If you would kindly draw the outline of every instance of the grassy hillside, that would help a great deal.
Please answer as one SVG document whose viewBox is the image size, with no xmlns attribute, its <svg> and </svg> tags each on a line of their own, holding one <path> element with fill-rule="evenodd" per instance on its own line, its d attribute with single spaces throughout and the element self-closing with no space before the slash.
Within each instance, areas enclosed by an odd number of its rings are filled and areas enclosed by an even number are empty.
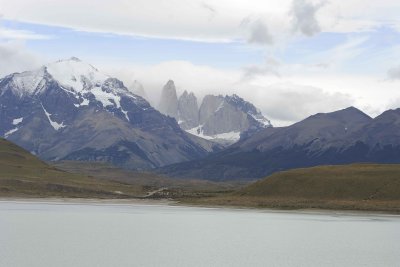
<svg viewBox="0 0 400 267">
<path fill-rule="evenodd" d="M 18 146 L 4 139 L 0 139 L 0 197 L 81 197 L 112 198 L 131 197 L 143 195 L 143 191 L 141 186 L 135 186 L 124 183 L 97 179 L 84 175 L 74 174 L 60 170 L 45 163 Z"/>
<path fill-rule="evenodd" d="M 351 164 L 353 165 L 331 166 L 323 166 L 310 168 L 298 169 L 276 173 L 231 194 L 212 198 L 196 200 L 192 202 L 206 204 L 227 205 L 276 208 L 310 208 L 368 210 L 376 210 L 400 212 L 400 165 L 364 164 Z"/>
<path fill-rule="evenodd" d="M 199 197 L 213 195 L 223 192 L 232 191 L 242 186 L 242 183 L 234 182 L 219 183 L 206 180 L 184 179 L 176 179 L 170 178 L 151 172 L 140 172 L 129 170 L 124 170 L 106 163 L 92 162 L 64 161 L 54 163 L 54 166 L 62 170 L 72 173 L 79 173 L 95 177 L 99 179 L 115 181 L 142 187 L 144 191 L 151 192 L 163 188 L 162 192 L 159 194 L 153 195 L 153 197 L 160 198 L 166 197 L 171 198 L 178 198 L 192 196 Z"/>
</svg>

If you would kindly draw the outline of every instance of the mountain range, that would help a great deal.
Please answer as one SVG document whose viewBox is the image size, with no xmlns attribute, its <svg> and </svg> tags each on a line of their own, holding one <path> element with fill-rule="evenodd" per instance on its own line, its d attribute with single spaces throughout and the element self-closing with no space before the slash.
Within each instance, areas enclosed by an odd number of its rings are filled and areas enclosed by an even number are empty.
<svg viewBox="0 0 400 267">
<path fill-rule="evenodd" d="M 191 92 L 184 91 L 178 98 L 174 81 L 171 80 L 166 83 L 162 90 L 161 97 L 158 107 L 159 111 L 177 120 L 181 128 L 190 133 L 206 139 L 215 141 L 227 145 L 235 142 L 242 138 L 248 137 L 262 129 L 272 127 L 271 123 L 254 105 L 234 94 L 230 96 L 214 95 L 205 95 L 199 107 L 196 95 Z"/>
<path fill-rule="evenodd" d="M 0 135 L 16 143 L 42 159 L 51 161 L 62 160 L 106 161 L 122 167 L 134 169 L 147 169 L 204 157 L 209 153 L 221 149 L 221 146 L 189 134 L 181 129 L 175 120 L 158 112 L 143 98 L 129 91 L 120 80 L 107 76 L 91 65 L 73 57 L 48 64 L 36 70 L 10 74 L 0 80 Z"/>
<path fill-rule="evenodd" d="M 236 95 L 218 96 L 206 95 L 199 106 L 195 94 L 184 91 L 178 98 L 174 82 L 170 79 L 163 89 L 158 111 L 139 95 L 145 96 L 144 88 L 138 81 L 134 82 L 129 89 L 118 79 L 107 76 L 91 65 L 76 58 L 72 58 L 47 64 L 36 70 L 10 74 L 0 80 L 0 135 L 47 161 L 58 161 L 62 160 L 108 162 L 127 169 L 155 169 L 159 173 L 173 177 L 215 180 L 254 180 L 282 170 L 330 164 L 343 164 L 359 162 L 390 163 L 400 163 L 400 109 L 386 111 L 374 119 L 353 107 L 329 113 L 319 113 L 287 127 L 274 127 L 255 106 Z"/>
<path fill-rule="evenodd" d="M 264 177 L 274 172 L 296 168 L 330 164 L 342 164 L 360 162 L 393 163 L 400 163 L 400 109 L 390 110 L 373 119 L 354 107 L 330 113 L 320 113 L 309 117 L 304 120 L 287 127 L 268 128 L 257 133 L 247 139 L 243 139 L 222 151 L 208 156 L 202 159 L 168 166 L 159 170 L 161 173 L 176 177 L 193 177 L 214 180 L 253 179 Z"/>
</svg>

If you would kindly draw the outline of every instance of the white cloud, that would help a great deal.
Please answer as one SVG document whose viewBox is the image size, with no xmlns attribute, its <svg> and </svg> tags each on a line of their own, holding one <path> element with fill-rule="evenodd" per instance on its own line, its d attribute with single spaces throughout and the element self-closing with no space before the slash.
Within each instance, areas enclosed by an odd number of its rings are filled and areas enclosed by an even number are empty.
<svg viewBox="0 0 400 267">
<path fill-rule="evenodd" d="M 246 19 L 242 22 L 242 25 L 248 27 L 249 32 L 248 34 L 247 41 L 252 44 L 263 45 L 270 45 L 274 43 L 274 39 L 269 30 L 267 24 L 263 20 L 259 19 L 253 21 Z"/>
<path fill-rule="evenodd" d="M 321 9 L 325 4 L 325 2 L 321 2 L 316 4 L 314 4 L 305 0 L 294 0 L 293 5 L 291 10 L 293 29 L 296 32 L 300 32 L 307 36 L 311 36 L 315 34 L 320 32 L 321 30 L 319 23 L 316 18 L 316 15 L 319 9 Z"/>
<path fill-rule="evenodd" d="M 271 119 L 275 126 L 280 126 L 294 123 L 318 112 L 330 112 L 348 107 L 354 105 L 354 100 L 350 95 L 341 93 L 329 93 L 320 88 L 290 83 L 276 83 L 262 88 L 258 88 L 254 91 L 255 96 L 251 97 L 255 105 L 259 106 L 267 116 Z"/>
<path fill-rule="evenodd" d="M 44 64 L 46 62 L 42 57 L 38 55 L 33 53 L 27 49 L 22 41 L 9 41 L 5 42 L 0 42 L 0 57 L 1 61 L 0 68 L 0 77 L 16 72 L 20 72 L 37 68 Z"/>
<path fill-rule="evenodd" d="M 207 94 L 237 94 L 256 105 L 277 126 L 291 124 L 310 115 L 320 112 L 328 112 L 347 107 L 357 103 L 356 98 L 351 95 L 351 90 L 347 92 L 339 91 L 337 86 L 325 91 L 324 84 L 331 82 L 332 77 L 328 77 L 312 85 L 308 85 L 314 76 L 310 76 L 309 80 L 296 77 L 257 76 L 249 80 L 242 80 L 244 71 L 222 70 L 206 66 L 199 66 L 183 61 L 166 62 L 151 66 L 134 66 L 124 69 L 101 66 L 104 71 L 120 78 L 129 86 L 136 78 L 143 84 L 152 104 L 158 104 L 162 86 L 170 79 L 174 79 L 179 94 L 186 90 L 194 92 L 200 101 Z"/>
<path fill-rule="evenodd" d="M 272 40 L 281 39 L 280 35 L 287 36 L 291 31 L 291 21 L 296 29 L 306 35 L 311 35 L 320 31 L 335 32 L 348 32 L 368 30 L 381 25 L 390 25 L 397 28 L 400 24 L 398 17 L 400 10 L 400 4 L 398 0 L 362 0 L 332 1 L 322 7 L 319 0 L 284 0 L 276 1 L 254 0 L 238 0 L 234 1 L 222 0 L 171 0 L 167 1 L 151 0 L 90 0 L 84 1 L 60 0 L 56 3 L 52 0 L 16 0 L 12 1 L 0 0 L 3 15 L 5 19 L 66 27 L 83 31 L 102 32 L 150 37 L 181 39 L 211 42 L 244 41 L 248 39 L 257 43 L 261 42 L 269 44 Z M 241 27 L 242 21 L 248 17 L 261 18 L 248 27 Z"/>
<path fill-rule="evenodd" d="M 389 79 L 392 80 L 400 80 L 400 66 L 397 66 L 389 69 L 387 74 Z"/>
<path fill-rule="evenodd" d="M 12 40 L 41 40 L 50 39 L 51 37 L 46 35 L 38 34 L 34 32 L 22 30 L 16 30 L 3 27 L 0 26 L 0 41 L 1 39 Z"/>
<path fill-rule="evenodd" d="M 207 66 L 195 65 L 186 61 L 170 61 L 148 66 L 140 65 L 134 65 L 123 67 L 123 68 L 98 64 L 98 66 L 107 73 L 122 79 L 127 86 L 131 85 L 135 79 L 142 83 L 148 96 L 149 100 L 153 105 L 158 103 L 162 86 L 170 79 L 174 80 L 179 95 L 185 90 L 194 91 L 200 100 L 205 94 L 231 94 L 235 89 L 241 76 L 241 71 L 232 70 L 232 71 L 219 69 Z"/>
<path fill-rule="evenodd" d="M 258 76 L 272 75 L 273 76 L 280 77 L 279 68 L 281 64 L 280 63 L 280 62 L 273 58 L 267 58 L 265 63 L 262 65 L 253 65 L 245 66 L 243 69 L 243 76 L 242 81 L 250 80 Z"/>
</svg>

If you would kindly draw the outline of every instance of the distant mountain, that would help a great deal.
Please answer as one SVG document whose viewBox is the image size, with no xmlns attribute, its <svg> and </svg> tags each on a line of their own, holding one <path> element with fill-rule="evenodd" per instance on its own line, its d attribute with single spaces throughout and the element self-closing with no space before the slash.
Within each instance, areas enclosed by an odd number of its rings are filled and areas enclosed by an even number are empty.
<svg viewBox="0 0 400 267">
<path fill-rule="evenodd" d="M 147 99 L 147 95 L 144 88 L 142 84 L 136 80 L 135 80 L 128 89 L 134 94 L 140 96 L 145 99 Z"/>
<path fill-rule="evenodd" d="M 330 113 L 314 115 L 291 126 L 278 128 L 268 128 L 240 141 L 223 151 L 209 156 L 201 160 L 172 165 L 160 170 L 162 173 L 178 177 L 194 177 L 214 180 L 253 179 L 263 177 L 278 171 L 296 168 L 330 164 L 343 164 L 359 162 L 394 163 L 400 163 L 400 109 L 388 111 L 373 119 L 354 107 Z"/>
<path fill-rule="evenodd" d="M 174 119 L 163 115 L 152 107 L 145 99 L 130 92 L 121 81 L 103 74 L 91 65 L 83 62 L 76 58 L 51 63 L 37 70 L 11 74 L 0 80 L 0 135 L 14 142 L 42 158 L 46 160 L 62 160 L 104 161 L 128 168 L 141 169 L 157 167 L 188 160 L 197 159 L 220 147 L 182 131 Z"/>
<path fill-rule="evenodd" d="M 271 122 L 262 115 L 262 114 L 255 106 L 234 94 L 231 96 L 217 96 L 209 95 L 205 96 L 199 110 L 199 126 L 198 126 L 187 131 L 209 139 L 225 139 L 233 142 L 238 141 L 240 137 L 248 137 L 262 129 L 272 127 Z"/>
<path fill-rule="evenodd" d="M 205 139 L 211 140 L 226 144 L 231 144 L 237 141 L 241 138 L 246 138 L 258 131 L 265 128 L 272 127 L 270 121 L 264 117 L 260 111 L 250 103 L 236 95 L 228 96 L 219 96 L 209 95 L 205 96 L 199 108 L 196 96 L 192 93 L 185 91 L 178 99 L 174 82 L 171 79 L 163 88 L 159 105 L 159 109 L 162 113 L 175 118 L 178 122 L 181 128 L 190 133 Z"/>
<path fill-rule="evenodd" d="M 185 130 L 191 129 L 199 125 L 199 109 L 196 96 L 192 93 L 193 92 L 189 93 L 187 91 L 183 91 L 185 92 L 179 97 L 178 102 L 178 122 L 181 128 Z"/>
<path fill-rule="evenodd" d="M 162 90 L 161 97 L 158 107 L 158 110 L 162 113 L 169 116 L 177 119 L 178 117 L 178 99 L 175 86 L 174 81 L 170 80 L 164 86 Z"/>
</svg>

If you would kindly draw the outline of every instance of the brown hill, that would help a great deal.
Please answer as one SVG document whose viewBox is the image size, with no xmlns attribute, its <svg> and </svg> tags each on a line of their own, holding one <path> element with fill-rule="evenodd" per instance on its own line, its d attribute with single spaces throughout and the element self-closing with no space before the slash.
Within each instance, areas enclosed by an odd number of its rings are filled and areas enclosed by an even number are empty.
<svg viewBox="0 0 400 267">
<path fill-rule="evenodd" d="M 378 211 L 400 212 L 400 165 L 396 164 L 350 164 L 352 165 L 326 166 L 298 169 L 276 173 L 241 189 L 231 194 L 227 194 L 212 198 L 193 200 L 193 203 L 211 205 L 230 205 L 234 206 L 297 209 L 306 209 L 310 208 L 325 209 L 371 210 Z"/>
<path fill-rule="evenodd" d="M 0 197 L 82 197 L 105 198 L 133 197 L 141 194 L 141 187 L 136 187 L 122 183 L 102 180 L 83 175 L 74 174 L 60 170 L 45 163 L 20 147 L 4 139 L 0 138 Z"/>
</svg>

